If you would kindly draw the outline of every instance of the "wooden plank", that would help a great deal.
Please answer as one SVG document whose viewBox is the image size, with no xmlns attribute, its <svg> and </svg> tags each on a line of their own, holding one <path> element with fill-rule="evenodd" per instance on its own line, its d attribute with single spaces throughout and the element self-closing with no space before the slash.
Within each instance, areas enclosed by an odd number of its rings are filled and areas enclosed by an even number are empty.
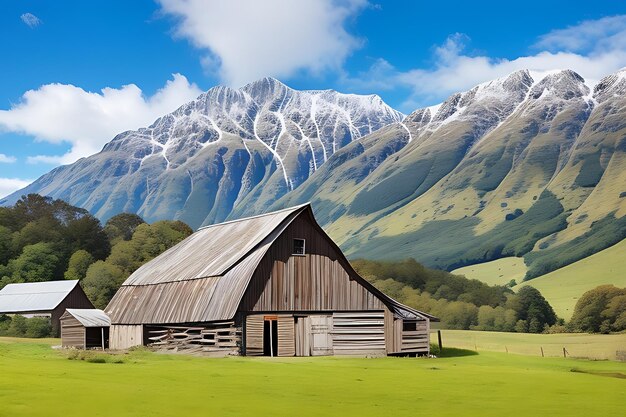
<svg viewBox="0 0 626 417">
<path fill-rule="evenodd" d="M 293 315 L 277 315 L 278 335 L 278 356 L 295 356 L 295 323 Z"/>
<path fill-rule="evenodd" d="M 263 342 L 264 320 L 263 315 L 250 315 L 245 318 L 246 328 L 245 336 L 246 334 L 245 354 L 248 356 L 259 356 L 263 355 Z"/>
</svg>

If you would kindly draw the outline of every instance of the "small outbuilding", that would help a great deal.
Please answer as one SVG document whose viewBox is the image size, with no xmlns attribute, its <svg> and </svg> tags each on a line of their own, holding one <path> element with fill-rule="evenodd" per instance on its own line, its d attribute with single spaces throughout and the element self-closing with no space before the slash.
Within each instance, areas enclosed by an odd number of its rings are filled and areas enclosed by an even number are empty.
<svg viewBox="0 0 626 417">
<path fill-rule="evenodd" d="M 148 345 L 167 350 L 224 354 L 283 356 L 355 355 L 425 355 L 429 353 L 429 337 L 430 323 L 435 317 L 401 304 L 376 288 L 354 270 L 339 248 L 316 222 L 310 204 L 266 214 L 205 227 L 142 266 L 125 281 L 104 311 L 111 317 L 111 349 L 122 349 L 137 345 Z"/>
<path fill-rule="evenodd" d="M 0 314 L 16 314 L 28 317 L 50 317 L 54 334 L 58 335 L 60 327 L 59 320 L 67 308 L 74 308 L 93 309 L 94 307 L 81 287 L 78 280 L 57 281 L 7 284 L 0 292 Z"/>
<path fill-rule="evenodd" d="M 104 350 L 109 347 L 109 330 L 111 322 L 109 318 L 102 310 L 94 309 L 67 309 L 60 319 L 61 329 L 61 339 L 63 347 L 72 347 L 81 349 L 100 348 Z"/>
</svg>

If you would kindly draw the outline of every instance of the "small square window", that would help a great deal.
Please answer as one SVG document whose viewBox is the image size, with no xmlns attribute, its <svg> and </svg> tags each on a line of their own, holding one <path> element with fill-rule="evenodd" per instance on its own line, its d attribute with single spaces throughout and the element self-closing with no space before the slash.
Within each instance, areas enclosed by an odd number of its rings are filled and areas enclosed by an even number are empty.
<svg viewBox="0 0 626 417">
<path fill-rule="evenodd" d="M 305 240 L 303 239 L 293 239 L 293 254 L 296 255 L 305 255 Z"/>
<path fill-rule="evenodd" d="M 407 321 L 403 321 L 403 331 L 416 331 L 417 329 L 417 323 L 415 322 Z"/>
</svg>

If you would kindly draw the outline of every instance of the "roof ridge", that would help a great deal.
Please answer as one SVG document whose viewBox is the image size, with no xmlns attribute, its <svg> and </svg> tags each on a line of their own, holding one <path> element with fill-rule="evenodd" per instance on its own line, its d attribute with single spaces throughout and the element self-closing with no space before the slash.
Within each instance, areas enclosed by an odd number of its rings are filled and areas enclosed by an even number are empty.
<svg viewBox="0 0 626 417">
<path fill-rule="evenodd" d="M 212 224 L 198 228 L 197 231 L 203 230 L 217 226 L 220 226 L 234 223 L 258 218 L 273 215 L 287 211 L 295 211 L 299 209 L 310 205 L 310 202 L 308 202 L 303 204 L 282 209 L 271 212 L 261 214 L 243 218 L 231 220 L 219 223 Z"/>
</svg>

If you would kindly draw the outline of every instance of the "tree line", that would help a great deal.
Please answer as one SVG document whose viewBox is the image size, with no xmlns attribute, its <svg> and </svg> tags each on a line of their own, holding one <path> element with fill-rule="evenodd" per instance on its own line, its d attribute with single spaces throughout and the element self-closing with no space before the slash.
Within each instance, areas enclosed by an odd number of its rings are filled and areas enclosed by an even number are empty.
<svg viewBox="0 0 626 417">
<path fill-rule="evenodd" d="M 104 308 L 127 277 L 139 267 L 188 236 L 194 231 L 181 221 L 158 221 L 149 225 L 136 214 L 123 213 L 110 218 L 104 226 L 86 210 L 72 206 L 62 201 L 34 194 L 22 197 L 13 207 L 0 207 L 0 289 L 11 283 L 37 282 L 68 279 L 78 279 L 90 300 L 98 308 Z M 50 334 L 50 328 L 43 325 L 44 319 L 25 319 L 20 316 L 0 316 L 0 335 L 42 337 Z"/>
<path fill-rule="evenodd" d="M 425 267 L 413 259 L 408 259 L 396 262 L 388 261 L 372 261 L 360 259 L 352 262 L 357 272 L 379 289 L 397 300 L 411 307 L 428 312 L 440 318 L 443 327 L 453 329 L 463 329 L 539 333 L 556 329 L 563 322 L 558 320 L 554 310 L 538 290 L 527 285 L 515 293 L 507 286 L 490 286 L 480 281 L 465 278 L 445 271 L 430 269 Z"/>
</svg>

